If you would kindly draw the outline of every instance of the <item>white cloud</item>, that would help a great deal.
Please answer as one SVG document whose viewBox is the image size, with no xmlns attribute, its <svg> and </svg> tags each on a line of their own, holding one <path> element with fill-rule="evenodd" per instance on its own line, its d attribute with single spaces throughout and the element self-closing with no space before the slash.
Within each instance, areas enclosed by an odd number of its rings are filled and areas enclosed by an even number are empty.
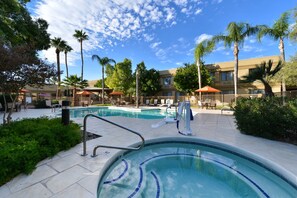
<svg viewBox="0 0 297 198">
<path fill-rule="evenodd" d="M 169 27 L 177 24 L 179 13 L 184 14 L 188 17 L 189 14 L 199 14 L 202 10 L 198 7 L 202 0 L 135 0 L 131 1 L 123 0 L 95 0 L 91 1 L 77 0 L 74 2 L 67 0 L 39 0 L 34 11 L 36 16 L 45 19 L 49 24 L 48 32 L 54 37 L 60 37 L 65 40 L 72 46 L 74 55 L 69 55 L 69 62 L 73 62 L 79 58 L 80 48 L 79 44 L 73 37 L 74 30 L 79 29 L 83 29 L 89 36 L 89 40 L 84 42 L 83 47 L 86 52 L 99 48 L 105 48 L 109 46 L 115 46 L 118 41 L 123 41 L 132 38 L 143 38 L 148 42 L 152 41 L 153 37 L 145 33 L 147 30 L 161 27 Z M 42 53 L 47 57 L 49 61 L 55 62 L 55 56 L 50 55 L 51 51 Z"/>
<path fill-rule="evenodd" d="M 212 3 L 215 4 L 219 4 L 224 0 L 212 0 Z"/>
<path fill-rule="evenodd" d="M 195 43 L 198 44 L 202 42 L 204 40 L 211 39 L 213 36 L 214 35 L 202 34 L 201 35 L 195 38 Z"/>
<path fill-rule="evenodd" d="M 195 15 L 197 15 L 201 13 L 202 11 L 203 10 L 199 8 L 195 11 Z"/>
<path fill-rule="evenodd" d="M 156 43 L 153 43 L 149 46 L 153 49 L 155 49 L 162 43 L 160 42 L 154 42 Z"/>
</svg>

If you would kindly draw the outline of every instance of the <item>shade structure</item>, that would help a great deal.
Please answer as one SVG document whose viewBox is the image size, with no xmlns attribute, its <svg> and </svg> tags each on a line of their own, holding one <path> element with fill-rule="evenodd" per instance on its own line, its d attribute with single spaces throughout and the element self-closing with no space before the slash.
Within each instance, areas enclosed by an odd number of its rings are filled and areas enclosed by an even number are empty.
<svg viewBox="0 0 297 198">
<path fill-rule="evenodd" d="M 123 92 L 119 91 L 114 91 L 109 94 L 110 95 L 123 95 Z"/>
<path fill-rule="evenodd" d="M 75 94 L 79 95 L 83 95 L 84 96 L 93 94 L 93 93 L 85 90 L 83 91 L 78 92 Z"/>
<path fill-rule="evenodd" d="M 222 91 L 219 90 L 209 86 L 206 86 L 200 89 L 195 90 L 195 92 L 210 93 L 217 93 Z"/>
</svg>

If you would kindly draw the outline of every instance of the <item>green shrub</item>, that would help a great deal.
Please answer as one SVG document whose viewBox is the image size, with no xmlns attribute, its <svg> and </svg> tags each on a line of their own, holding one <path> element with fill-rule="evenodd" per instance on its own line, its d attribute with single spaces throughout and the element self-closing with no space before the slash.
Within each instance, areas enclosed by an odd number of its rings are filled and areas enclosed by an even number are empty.
<svg viewBox="0 0 297 198">
<path fill-rule="evenodd" d="M 53 156 L 60 151 L 68 149 L 79 143 L 81 139 L 80 126 L 74 123 L 67 126 L 61 125 L 61 119 L 57 118 L 56 119 L 40 118 L 36 119 L 26 119 L 14 122 L 8 125 L 0 126 L 0 177 L 0 186 L 20 173 L 24 173 L 28 174 L 34 170 L 37 163 L 45 158 Z"/>
<path fill-rule="evenodd" d="M 271 97 L 273 98 L 256 98 L 252 99 L 244 98 L 239 99 L 234 109 L 236 113 L 234 113 L 238 129 L 242 132 L 246 134 L 272 139 L 287 141 L 293 143 L 297 143 L 297 128 L 296 124 L 297 114 L 297 100 L 290 101 L 285 105 L 282 104 L 282 98 Z"/>
<path fill-rule="evenodd" d="M 39 109 L 40 108 L 48 108 L 46 105 L 46 101 L 44 100 L 38 100 L 34 102 L 34 104 L 35 108 Z"/>
</svg>

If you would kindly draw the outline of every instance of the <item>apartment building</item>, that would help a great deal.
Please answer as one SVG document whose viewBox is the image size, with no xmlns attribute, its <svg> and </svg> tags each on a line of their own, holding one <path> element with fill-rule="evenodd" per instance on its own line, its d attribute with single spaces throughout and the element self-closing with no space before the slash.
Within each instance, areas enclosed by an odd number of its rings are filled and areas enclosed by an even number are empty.
<svg viewBox="0 0 297 198">
<path fill-rule="evenodd" d="M 220 62 L 212 64 L 207 64 L 206 67 L 209 71 L 213 79 L 213 82 L 211 86 L 215 87 L 217 89 L 221 90 L 223 94 L 234 94 L 234 61 L 230 61 L 228 62 Z M 173 80 L 177 69 L 171 69 L 169 70 L 159 71 L 160 75 L 160 82 L 162 86 L 162 91 L 158 94 L 161 96 L 171 96 L 177 98 L 183 94 L 176 90 L 173 84 Z M 242 60 L 239 60 L 238 71 L 238 77 L 240 78 L 245 75 L 249 75 L 247 74 L 258 65 L 265 61 L 272 60 L 276 64 L 280 60 L 280 56 L 265 56 L 267 57 L 254 58 Z M 238 82 L 238 94 L 259 94 L 264 93 L 264 88 L 263 84 L 259 82 L 249 83 L 242 83 Z M 271 83 L 273 92 L 281 92 L 281 87 L 280 83 Z"/>
</svg>

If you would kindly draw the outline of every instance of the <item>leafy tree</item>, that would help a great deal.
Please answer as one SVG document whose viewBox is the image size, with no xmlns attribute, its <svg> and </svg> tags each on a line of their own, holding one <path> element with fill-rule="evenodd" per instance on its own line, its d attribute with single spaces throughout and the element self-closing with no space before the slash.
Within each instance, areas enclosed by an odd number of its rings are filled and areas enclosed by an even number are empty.
<svg viewBox="0 0 297 198">
<path fill-rule="evenodd" d="M 280 60 L 277 64 L 273 70 L 273 61 L 271 60 L 267 61 L 269 62 L 264 62 L 259 65 L 256 65 L 256 68 L 252 70 L 251 71 L 248 75 L 242 77 L 242 82 L 249 83 L 256 82 L 254 81 L 259 81 L 264 84 L 265 94 L 267 96 L 274 96 L 270 83 L 273 78 L 282 68 L 282 63 Z"/>
<path fill-rule="evenodd" d="M 48 24 L 45 20 L 39 18 L 33 20 L 29 13 L 25 7 L 25 3 L 30 2 L 27 0 L 0 0 L 0 40 L 6 44 L 13 46 L 24 44 L 28 44 L 26 45 L 33 50 L 42 50 L 50 48 L 50 38 L 47 32 Z"/>
<path fill-rule="evenodd" d="M 26 86 L 37 87 L 41 87 L 48 83 L 52 77 L 56 77 L 57 73 L 53 65 L 49 65 L 45 62 L 39 59 L 35 56 L 34 49 L 33 51 L 26 45 L 21 45 L 9 48 L 8 48 L 2 43 L 0 43 L 0 57 L 4 57 L 0 59 L 0 89 L 4 95 L 10 95 L 14 105 L 21 89 L 25 88 Z M 7 104 L 4 96 L 4 103 L 5 109 L 3 117 L 3 123 L 8 123 L 11 121 L 12 107 L 10 110 L 6 118 Z M 13 93 L 16 97 L 11 97 Z"/>
<path fill-rule="evenodd" d="M 67 44 L 67 42 L 64 43 L 66 44 L 62 46 L 62 48 L 64 52 L 65 56 L 65 60 L 66 72 L 66 77 L 69 77 L 68 67 L 67 58 L 67 54 L 73 50 L 73 48 Z"/>
<path fill-rule="evenodd" d="M 69 75 L 71 76 L 67 77 L 63 80 L 63 84 L 67 86 L 71 86 L 73 89 L 73 99 L 72 104 L 77 105 L 75 102 L 76 102 L 76 96 L 77 88 L 81 88 L 82 89 L 88 86 L 88 84 L 87 80 L 82 80 L 82 78 L 81 77 L 77 77 L 77 75 Z"/>
<path fill-rule="evenodd" d="M 212 41 L 204 40 L 196 46 L 195 52 L 195 56 L 198 72 L 198 80 L 199 90 L 202 86 L 201 79 L 201 71 L 200 66 L 202 63 L 204 55 L 205 56 L 210 53 L 211 53 L 214 48 L 214 42 Z M 199 99 L 201 102 L 201 92 L 199 92 Z"/>
<path fill-rule="evenodd" d="M 193 64 L 184 64 L 184 67 L 182 67 L 178 68 L 174 77 L 174 85 L 178 91 L 184 92 L 188 94 L 189 94 L 195 90 L 197 89 L 198 85 L 198 80 L 197 82 L 198 76 L 197 69 L 197 65 Z M 203 62 L 201 62 L 201 76 L 202 86 L 209 85 L 211 82 L 211 78 Z"/>
<path fill-rule="evenodd" d="M 104 86 L 105 88 L 104 84 L 105 86 L 104 79 L 104 67 L 108 64 L 112 63 L 116 64 L 115 60 L 111 59 L 107 57 L 100 58 L 98 55 L 93 55 L 92 58 L 92 60 L 97 60 L 100 65 L 102 66 L 102 104 L 104 104 Z"/>
<path fill-rule="evenodd" d="M 131 82 L 133 81 L 132 76 L 132 64 L 130 60 L 125 58 L 124 61 L 116 64 L 115 67 L 109 66 L 108 67 L 108 75 L 106 81 L 107 86 L 115 90 L 124 92 L 126 94 L 128 90 L 131 86 Z"/>
<path fill-rule="evenodd" d="M 244 43 L 245 38 L 251 35 L 255 34 L 260 30 L 261 26 L 257 26 L 253 27 L 246 23 L 240 23 L 232 22 L 228 24 L 227 31 L 227 35 L 222 35 L 214 36 L 212 41 L 216 42 L 223 41 L 226 48 L 227 47 L 231 47 L 232 43 L 233 45 L 233 53 L 235 61 L 234 70 L 234 91 L 235 99 L 236 101 L 238 90 L 238 63 L 239 45 L 243 45 Z"/>
<path fill-rule="evenodd" d="M 280 76 L 285 78 L 285 81 L 287 85 L 292 86 L 297 86 L 297 80 L 296 82 L 297 76 L 297 53 L 296 55 L 290 58 L 290 61 L 285 63 L 285 65 L 279 73 L 281 73 Z"/>
<path fill-rule="evenodd" d="M 97 80 L 97 81 L 94 85 L 94 87 L 102 88 L 102 79 L 101 79 Z M 108 88 L 108 87 L 104 82 L 104 87 Z M 106 77 L 105 80 L 106 82 Z"/>
<path fill-rule="evenodd" d="M 75 37 L 78 41 L 80 43 L 81 53 L 82 66 L 81 75 L 81 79 L 83 79 L 84 64 L 83 53 L 83 41 L 87 40 L 89 39 L 87 33 L 82 30 L 75 30 L 75 34 L 74 32 L 73 37 Z"/>
<path fill-rule="evenodd" d="M 142 94 L 148 96 L 155 96 L 159 91 L 160 93 L 161 88 L 160 81 L 160 75 L 158 71 L 152 68 L 152 69 L 142 71 L 140 78 L 141 89 L 140 89 Z"/>
</svg>

